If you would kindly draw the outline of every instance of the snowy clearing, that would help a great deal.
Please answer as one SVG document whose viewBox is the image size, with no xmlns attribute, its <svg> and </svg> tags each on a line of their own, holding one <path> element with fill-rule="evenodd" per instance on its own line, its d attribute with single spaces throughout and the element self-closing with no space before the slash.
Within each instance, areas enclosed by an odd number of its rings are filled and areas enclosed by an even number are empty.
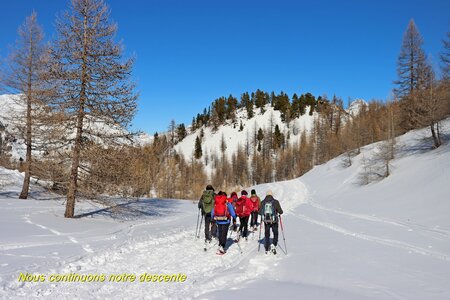
<svg viewBox="0 0 450 300">
<path fill-rule="evenodd" d="M 64 200 L 33 185 L 30 200 L 18 200 L 22 174 L 0 168 L 0 299 L 42 298 L 55 299 L 187 299 L 270 298 L 291 299 L 301 297 L 305 299 L 450 299 L 450 201 L 450 144 L 430 151 L 430 144 L 422 138 L 429 133 L 425 130 L 411 131 L 398 139 L 397 158 L 392 162 L 393 172 L 391 176 L 381 181 L 364 186 L 357 184 L 363 156 L 370 157 L 377 145 L 367 145 L 348 168 L 342 167 L 342 156 L 315 168 L 300 178 L 294 180 L 261 185 L 254 187 L 261 196 L 270 188 L 285 210 L 283 222 L 288 254 L 280 231 L 278 256 L 265 255 L 263 251 L 258 252 L 258 232 L 252 233 L 247 241 L 241 241 L 242 254 L 233 239 L 235 232 L 228 241 L 229 249 L 225 256 L 216 256 L 214 244 L 207 252 L 203 251 L 203 234 L 199 240 L 194 237 L 197 218 L 197 205 L 191 201 L 146 199 L 118 199 L 116 207 L 110 208 L 88 201 L 77 203 L 76 213 L 82 217 L 68 220 L 63 218 Z M 48 282 L 52 274 L 105 275 L 105 282 Z M 139 276 L 145 274 L 185 274 L 187 278 L 182 282 L 139 282 Z M 20 272 L 45 276 L 45 282 L 19 282 Z M 109 275 L 122 275 L 136 275 L 135 282 L 109 282 Z M 443 128 L 449 133 L 450 123 L 447 119 Z"/>
</svg>

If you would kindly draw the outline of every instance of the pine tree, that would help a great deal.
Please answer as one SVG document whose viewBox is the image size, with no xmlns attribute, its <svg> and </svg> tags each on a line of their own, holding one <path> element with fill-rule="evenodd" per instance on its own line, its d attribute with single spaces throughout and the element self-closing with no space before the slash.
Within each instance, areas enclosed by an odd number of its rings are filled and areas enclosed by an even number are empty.
<svg viewBox="0 0 450 300">
<path fill-rule="evenodd" d="M 248 92 L 246 92 L 241 95 L 241 106 L 246 108 L 247 114 L 247 118 L 249 119 L 253 117 L 254 115 L 253 107 L 253 103 L 250 99 Z"/>
<path fill-rule="evenodd" d="M 292 97 L 291 113 L 291 117 L 294 119 L 300 117 L 301 113 L 300 106 L 300 100 L 297 94 L 295 92 Z"/>
<path fill-rule="evenodd" d="M 37 21 L 37 15 L 34 11 L 25 21 L 18 30 L 19 37 L 10 58 L 10 72 L 6 83 L 13 92 L 21 94 L 20 100 L 26 102 L 26 115 L 24 116 L 25 130 L 26 157 L 24 167 L 25 174 L 22 189 L 19 198 L 25 200 L 28 196 L 30 182 L 32 159 L 32 150 L 35 146 L 32 130 L 36 122 L 38 112 L 36 107 L 43 99 L 45 92 L 43 74 L 43 69 L 45 65 L 44 57 L 46 50 L 43 44 L 43 32 L 41 27 Z M 20 121 L 24 119 L 19 117 Z"/>
<path fill-rule="evenodd" d="M 309 114 L 311 116 L 312 116 L 317 104 L 323 98 L 319 96 L 317 100 L 317 102 L 315 98 L 311 93 L 306 93 L 304 96 L 304 101 L 301 101 L 301 113 L 303 109 L 304 111 L 304 107 L 308 106 L 310 107 Z M 300 99 L 302 100 L 302 96 Z M 301 114 L 302 116 L 302 113 Z"/>
<path fill-rule="evenodd" d="M 195 144 L 194 155 L 196 159 L 200 159 L 202 156 L 202 150 L 200 138 L 197 135 L 195 142 Z"/>
<path fill-rule="evenodd" d="M 226 119 L 230 119 L 233 123 L 236 121 L 236 117 L 237 99 L 231 95 L 229 95 L 228 99 L 227 97 L 226 110 Z"/>
<path fill-rule="evenodd" d="M 197 128 L 197 122 L 195 117 L 193 117 L 191 124 L 191 132 L 194 132 Z"/>
<path fill-rule="evenodd" d="M 135 85 L 130 81 L 133 60 L 122 60 L 122 47 L 114 41 L 118 25 L 112 23 L 109 18 L 110 12 L 108 7 L 100 0 L 72 0 L 70 8 L 62 17 L 57 20 L 57 39 L 54 43 L 51 52 L 52 79 L 58 83 L 58 96 L 52 107 L 56 109 L 60 109 L 67 118 L 65 123 L 75 131 L 75 137 L 67 140 L 72 148 L 70 177 L 67 198 L 65 217 L 70 218 L 74 216 L 75 200 L 79 185 L 79 169 L 82 162 L 82 151 L 90 144 L 85 141 L 93 141 L 95 137 L 101 139 L 105 143 L 115 141 L 118 135 L 123 136 L 124 132 L 106 132 L 89 125 L 91 123 L 102 122 L 112 127 L 116 126 L 127 128 L 136 111 L 136 102 L 137 96 L 134 92 Z"/>
<path fill-rule="evenodd" d="M 187 133 L 184 123 L 182 123 L 177 126 L 177 139 L 180 143 L 187 135 Z"/>
<path fill-rule="evenodd" d="M 261 143 L 264 138 L 264 134 L 262 128 L 259 128 L 258 131 L 257 135 L 257 139 L 258 143 Z"/>
<path fill-rule="evenodd" d="M 258 107 L 263 115 L 264 111 L 264 106 L 268 103 L 268 99 L 267 98 L 266 93 L 265 93 L 259 89 L 257 89 L 255 93 L 252 93 L 252 99 L 257 109 Z"/>
<path fill-rule="evenodd" d="M 275 149 L 279 149 L 284 143 L 284 136 L 281 132 L 278 125 L 279 124 L 275 125 L 274 133 L 273 144 L 274 142 L 273 147 Z"/>
</svg>

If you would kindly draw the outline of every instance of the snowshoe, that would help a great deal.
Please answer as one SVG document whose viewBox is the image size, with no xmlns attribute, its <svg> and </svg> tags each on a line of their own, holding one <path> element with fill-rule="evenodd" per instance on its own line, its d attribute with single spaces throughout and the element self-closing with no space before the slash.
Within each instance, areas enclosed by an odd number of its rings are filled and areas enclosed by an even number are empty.
<svg viewBox="0 0 450 300">
<path fill-rule="evenodd" d="M 271 247 L 271 251 L 275 256 L 277 254 L 276 249 L 276 248 L 272 243 Z"/>
<path fill-rule="evenodd" d="M 220 246 L 217 251 L 216 254 L 219 255 L 223 255 L 227 252 L 225 250 L 222 246 Z"/>
</svg>

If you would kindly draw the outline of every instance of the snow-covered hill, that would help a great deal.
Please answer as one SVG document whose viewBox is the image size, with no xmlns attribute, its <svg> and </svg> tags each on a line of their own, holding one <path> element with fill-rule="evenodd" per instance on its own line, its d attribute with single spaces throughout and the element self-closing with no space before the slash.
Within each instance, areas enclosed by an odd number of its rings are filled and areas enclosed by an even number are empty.
<svg viewBox="0 0 450 300">
<path fill-rule="evenodd" d="M 252 144 L 255 133 L 259 128 L 264 129 L 269 128 L 271 120 L 273 128 L 278 124 L 280 131 L 286 135 L 289 130 L 291 133 L 290 143 L 298 142 L 302 131 L 309 131 L 312 127 L 316 113 L 309 117 L 309 106 L 307 113 L 291 122 L 288 129 L 288 124 L 282 121 L 280 111 L 275 110 L 269 104 L 265 106 L 265 111 L 262 115 L 257 108 L 254 118 L 247 119 L 247 115 L 244 109 L 238 109 L 236 116 L 236 122 L 233 123 L 229 120 L 228 124 L 219 126 L 218 130 L 214 132 L 211 127 L 204 128 L 204 136 L 202 140 L 202 149 L 204 154 L 221 156 L 221 146 L 222 136 L 225 141 L 226 147 L 226 156 L 231 159 L 232 154 L 236 153 L 238 146 L 245 147 L 247 141 Z M 200 135 L 201 128 L 190 134 L 175 146 L 176 150 L 184 155 L 188 160 L 192 157 L 195 147 L 195 138 Z M 241 122 L 243 126 L 243 131 L 239 130 Z"/>
<path fill-rule="evenodd" d="M 5 95 L 0 95 L 0 125 L 5 126 L 5 131 L 2 133 L 3 137 L 8 137 L 8 142 L 11 147 L 11 158 L 16 161 L 25 158 L 26 148 L 24 140 L 20 132 L 19 127 L 24 126 L 25 118 L 25 99 L 19 95 L 3 94 Z M 124 136 L 128 134 L 127 130 L 118 126 L 114 126 L 106 123 L 98 119 L 91 118 L 87 115 L 84 121 L 85 129 L 92 132 L 103 133 L 108 133 L 108 135 Z M 138 144 L 142 144 L 149 143 L 154 138 L 145 133 L 143 133 L 134 137 L 133 143 Z M 118 137 L 116 142 L 120 143 L 129 144 L 130 140 L 126 138 L 122 138 Z M 64 137 L 73 137 L 75 134 L 75 130 L 67 130 Z M 33 155 L 40 155 L 39 151 L 35 151 Z M 101 139 L 96 139 L 97 142 L 101 143 Z"/>
<path fill-rule="evenodd" d="M 314 121 L 317 117 L 317 112 L 313 112 L 312 116 L 309 115 L 310 106 L 308 106 L 304 115 L 294 119 L 288 123 L 282 121 L 281 115 L 280 111 L 276 110 L 268 103 L 264 109 L 264 113 L 261 113 L 260 109 L 255 109 L 255 115 L 248 120 L 246 111 L 242 108 L 237 110 L 236 118 L 235 122 L 228 121 L 227 125 L 222 125 L 214 132 L 211 127 L 203 128 L 204 134 L 202 141 L 202 145 L 203 155 L 214 155 L 221 156 L 221 142 L 223 138 L 226 145 L 226 155 L 230 160 L 232 155 L 237 152 L 238 147 L 246 147 L 247 143 L 253 146 L 254 137 L 258 129 L 269 129 L 272 125 L 272 132 L 277 124 L 280 130 L 284 135 L 290 145 L 300 142 L 300 137 L 302 132 L 309 133 L 313 127 Z M 198 129 L 191 133 L 174 147 L 180 153 L 184 155 L 187 160 L 191 159 L 193 155 L 195 147 L 195 140 L 201 133 L 202 129 Z M 344 123 L 349 115 L 356 115 L 367 103 L 361 99 L 357 99 L 351 103 L 346 111 L 347 113 L 342 116 Z M 239 130 L 242 123 L 244 130 Z M 253 152 L 252 146 L 250 151 Z"/>
<path fill-rule="evenodd" d="M 339 157 L 313 169 L 302 177 L 289 181 L 266 184 L 253 187 L 262 196 L 270 188 L 285 211 L 282 217 L 285 241 L 280 231 L 279 254 L 275 256 L 258 252 L 258 232 L 252 233 L 248 241 L 241 241 L 239 246 L 230 238 L 227 243 L 228 253 L 218 257 L 213 250 L 204 252 L 202 239 L 194 239 L 197 217 L 197 204 L 189 201 L 146 199 L 139 201 L 116 199 L 118 205 L 110 208 L 86 201 L 81 206 L 81 218 L 63 219 L 64 199 L 37 189 L 32 200 L 17 200 L 20 189 L 21 175 L 0 168 L 0 178 L 11 178 L 0 184 L 0 289 L 0 299 L 44 298 L 57 299 L 193 299 L 274 299 L 398 299 L 450 299 L 450 201 L 450 146 L 449 142 L 432 151 L 427 129 L 410 132 L 398 138 L 396 158 L 392 162 L 392 174 L 384 180 L 361 186 L 358 179 L 363 167 L 363 161 L 371 158 L 377 150 L 377 145 L 367 145 L 353 160 L 352 166 L 345 168 L 342 164 L 343 157 Z M 107 279 L 103 282 L 47 282 L 52 274 L 73 275 L 103 274 Z M 154 274 L 185 274 L 188 278 L 183 282 L 139 282 L 139 276 L 145 273 Z M 109 275 L 126 273 L 136 275 L 135 282 L 109 282 Z M 22 282 L 18 280 L 21 272 L 45 276 L 44 282 Z M 450 118 L 443 123 L 442 130 L 448 139 L 450 135 Z"/>
</svg>

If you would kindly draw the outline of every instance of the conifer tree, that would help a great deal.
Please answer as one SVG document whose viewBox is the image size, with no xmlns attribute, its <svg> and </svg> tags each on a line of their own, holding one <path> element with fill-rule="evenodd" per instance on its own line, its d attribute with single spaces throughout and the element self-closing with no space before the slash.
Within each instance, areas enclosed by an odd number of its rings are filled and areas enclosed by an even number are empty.
<svg viewBox="0 0 450 300">
<path fill-rule="evenodd" d="M 421 107 L 417 100 L 417 96 L 419 92 L 427 88 L 429 84 L 429 79 L 431 67 L 427 61 L 426 55 L 422 48 L 423 40 L 417 29 L 413 19 L 411 19 L 403 37 L 402 45 L 398 59 L 397 68 L 398 79 L 394 83 L 398 86 L 394 91 L 397 97 L 401 100 L 401 104 L 403 115 L 403 120 L 402 125 L 405 130 L 409 130 L 419 126 L 419 121 L 417 118 L 420 114 Z"/>
<path fill-rule="evenodd" d="M 36 107 L 42 102 L 46 92 L 44 86 L 43 71 L 46 64 L 44 58 L 46 50 L 43 44 L 43 32 L 41 27 L 37 21 L 37 13 L 33 12 L 19 28 L 18 32 L 19 36 L 9 61 L 10 69 L 6 83 L 13 93 L 20 93 L 20 101 L 24 100 L 26 107 L 26 111 L 25 116 L 19 118 L 21 122 L 25 123 L 24 137 L 26 148 L 26 155 L 24 167 L 25 174 L 22 189 L 19 198 L 25 200 L 28 196 L 30 182 L 32 159 L 32 150 L 35 146 L 34 134 L 33 129 L 35 128 L 38 111 Z"/>
<path fill-rule="evenodd" d="M 264 134 L 262 128 L 259 128 L 258 131 L 257 136 L 257 140 L 259 144 L 261 143 L 264 138 Z"/>
<path fill-rule="evenodd" d="M 398 87 L 394 90 L 398 98 L 403 98 L 419 88 L 420 79 L 419 78 L 421 72 L 420 68 L 425 64 L 426 57 L 422 48 L 423 42 L 422 36 L 420 34 L 417 29 L 413 19 L 411 19 L 404 34 L 400 53 L 398 59 L 397 69 L 398 79 L 395 83 Z"/>
<path fill-rule="evenodd" d="M 202 156 L 202 150 L 200 138 L 197 135 L 195 142 L 195 144 L 194 155 L 196 159 L 200 159 Z"/>
<path fill-rule="evenodd" d="M 245 108 L 246 108 L 247 114 L 247 118 L 249 119 L 253 117 L 254 115 L 253 107 L 253 103 L 250 99 L 248 92 L 246 92 L 241 95 L 241 106 Z"/>
<path fill-rule="evenodd" d="M 187 133 L 184 123 L 182 123 L 177 126 L 177 139 L 180 143 L 187 135 Z"/>
<path fill-rule="evenodd" d="M 236 117 L 237 99 L 231 95 L 229 95 L 228 99 L 227 97 L 226 108 L 226 119 L 230 119 L 233 123 L 236 121 Z"/>
<path fill-rule="evenodd" d="M 82 160 L 82 151 L 90 144 L 85 141 L 94 141 L 96 137 L 106 143 L 117 140 L 118 136 L 125 136 L 122 131 L 106 132 L 96 128 L 93 124 L 104 123 L 112 127 L 127 128 L 136 112 L 136 103 L 137 95 L 134 91 L 135 84 L 129 81 L 134 60 L 122 58 L 122 47 L 114 41 L 118 26 L 111 22 L 109 8 L 100 0 L 72 0 L 70 7 L 56 22 L 57 38 L 53 45 L 51 52 L 51 71 L 52 79 L 58 83 L 58 96 L 52 106 L 56 109 L 60 109 L 67 118 L 64 124 L 74 131 L 74 138 L 67 138 L 68 143 L 71 147 L 71 167 L 66 206 L 65 217 L 70 218 L 74 216 L 75 200 L 79 185 L 79 171 Z"/>
<path fill-rule="evenodd" d="M 274 133 L 274 137 L 273 141 L 274 143 L 273 148 L 275 149 L 279 149 L 284 143 L 284 136 L 281 132 L 279 128 L 278 124 L 275 125 Z"/>
</svg>

